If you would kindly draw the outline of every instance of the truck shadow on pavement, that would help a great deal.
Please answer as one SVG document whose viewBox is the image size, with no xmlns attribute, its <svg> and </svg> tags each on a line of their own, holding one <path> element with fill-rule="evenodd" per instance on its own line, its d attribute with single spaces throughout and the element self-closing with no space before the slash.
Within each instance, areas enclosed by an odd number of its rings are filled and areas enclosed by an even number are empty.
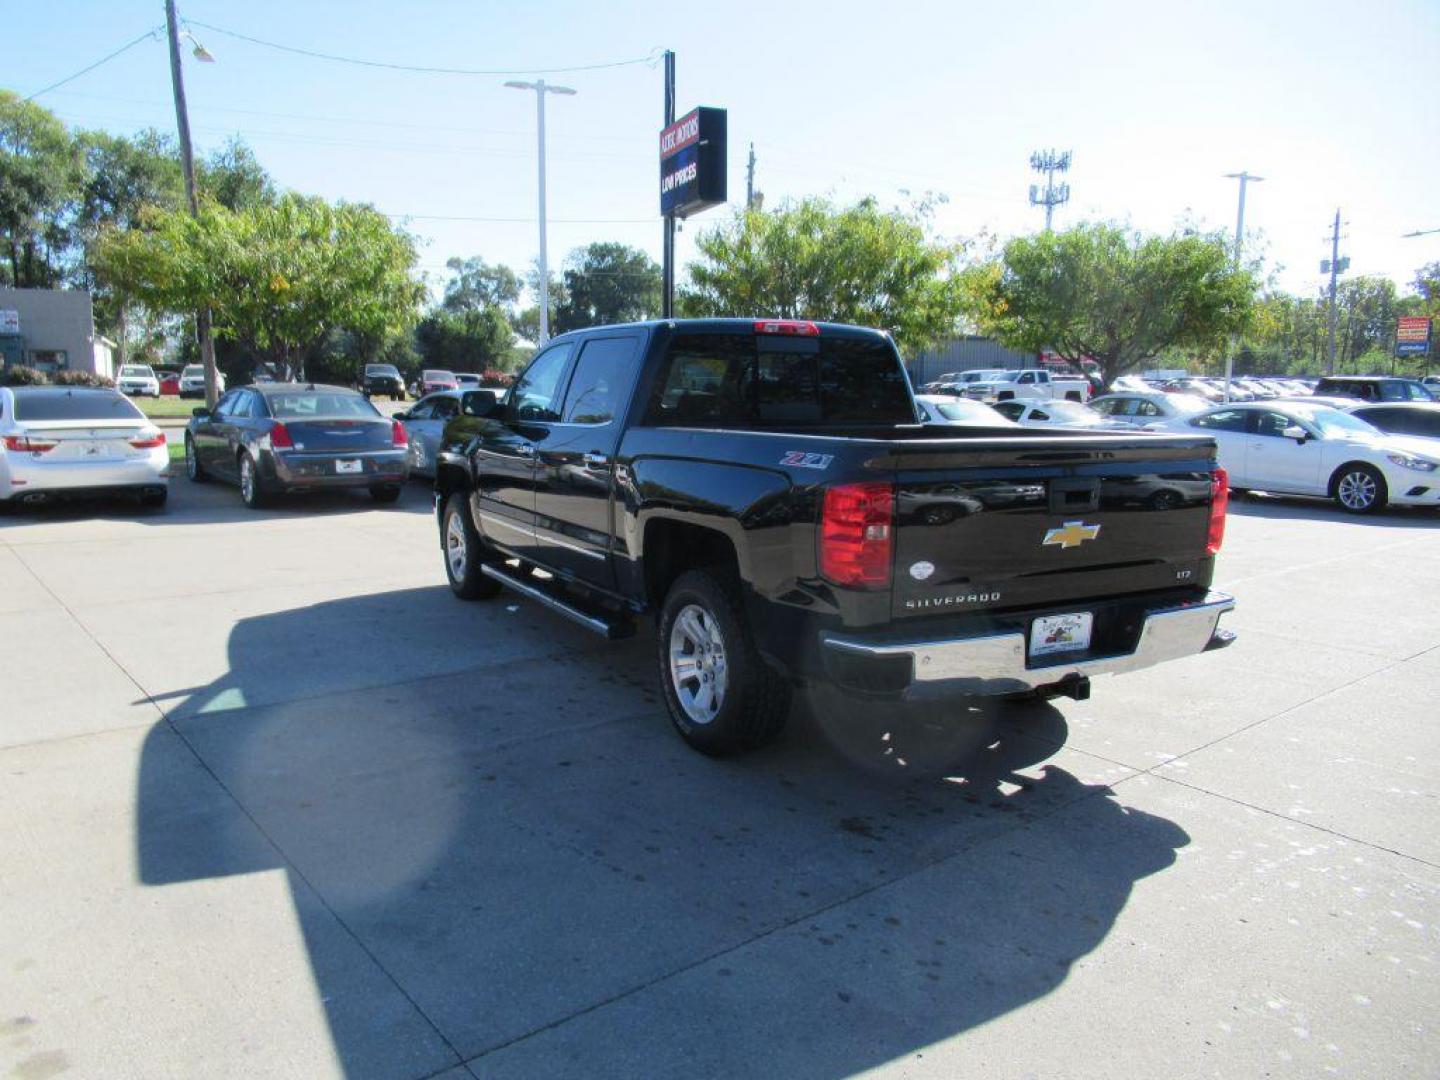
<svg viewBox="0 0 1440 1080">
<path fill-rule="evenodd" d="M 1105 783 L 1126 771 L 1067 749 L 1064 716 L 1049 705 L 895 711 L 816 693 L 801 703 L 781 744 L 738 760 L 706 760 L 673 735 L 653 681 L 653 635 L 607 645 L 514 598 L 463 606 L 438 587 L 352 598 L 245 619 L 229 635 L 227 675 L 186 698 L 150 689 L 169 715 L 148 734 L 140 767 L 136 841 L 142 882 L 155 887 L 283 868 L 340 1064 L 351 1077 L 423 1077 L 464 1060 L 479 1075 L 767 1075 L 841 1077 L 912 1054 L 1046 996 L 1108 935 L 1137 882 L 1170 866 L 1189 836 L 1171 821 L 1124 807 Z"/>
</svg>

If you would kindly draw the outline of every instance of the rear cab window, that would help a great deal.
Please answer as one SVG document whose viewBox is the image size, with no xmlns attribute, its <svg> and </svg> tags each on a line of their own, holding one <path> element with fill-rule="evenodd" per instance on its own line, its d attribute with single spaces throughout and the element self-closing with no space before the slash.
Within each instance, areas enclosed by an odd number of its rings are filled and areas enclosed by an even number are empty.
<svg viewBox="0 0 1440 1080">
<path fill-rule="evenodd" d="M 802 336 L 722 332 L 677 335 L 672 341 L 646 411 L 646 423 L 658 425 L 713 424 L 764 427 L 800 427 L 844 424 L 887 426 L 917 423 L 907 379 L 891 344 L 887 340 L 834 335 Z"/>
</svg>

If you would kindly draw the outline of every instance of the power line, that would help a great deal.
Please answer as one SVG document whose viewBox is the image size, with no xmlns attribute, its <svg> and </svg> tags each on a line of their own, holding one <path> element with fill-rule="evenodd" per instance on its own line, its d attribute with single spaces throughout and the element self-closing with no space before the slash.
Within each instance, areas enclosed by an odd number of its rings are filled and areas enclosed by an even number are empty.
<svg viewBox="0 0 1440 1080">
<path fill-rule="evenodd" d="M 27 96 L 24 100 L 28 102 L 41 95 L 56 89 L 92 71 L 129 50 L 147 39 L 155 39 L 164 28 L 163 24 L 149 30 L 110 53 L 78 71 Z"/>
<path fill-rule="evenodd" d="M 382 212 L 385 217 L 400 219 L 471 222 L 494 223 L 535 223 L 539 220 L 536 216 L 524 217 L 500 217 L 398 213 Z M 656 218 L 652 217 L 634 219 L 571 219 L 547 217 L 549 223 L 562 224 L 653 224 Z"/>
<path fill-rule="evenodd" d="M 233 38 L 279 51 L 333 62 L 416 73 L 476 76 L 485 76 L 570 73 L 615 68 L 645 63 L 653 65 L 658 57 L 658 47 L 645 56 L 631 59 L 565 67 L 506 69 L 467 69 L 413 65 L 351 57 L 306 49 L 258 38 L 197 20 L 191 19 L 187 23 Z"/>
</svg>

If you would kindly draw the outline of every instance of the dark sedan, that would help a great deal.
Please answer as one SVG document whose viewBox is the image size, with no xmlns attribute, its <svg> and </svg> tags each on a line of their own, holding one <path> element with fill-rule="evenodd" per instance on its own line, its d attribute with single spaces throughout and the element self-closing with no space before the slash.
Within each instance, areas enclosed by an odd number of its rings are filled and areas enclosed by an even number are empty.
<svg viewBox="0 0 1440 1080">
<path fill-rule="evenodd" d="M 214 410 L 196 409 L 185 433 L 186 474 L 196 483 L 212 477 L 237 484 L 247 506 L 258 507 L 272 494 L 322 489 L 365 487 L 378 502 L 394 502 L 406 478 L 407 433 L 402 422 L 383 417 L 364 396 L 345 387 L 278 383 L 237 388 L 222 395 Z"/>
</svg>

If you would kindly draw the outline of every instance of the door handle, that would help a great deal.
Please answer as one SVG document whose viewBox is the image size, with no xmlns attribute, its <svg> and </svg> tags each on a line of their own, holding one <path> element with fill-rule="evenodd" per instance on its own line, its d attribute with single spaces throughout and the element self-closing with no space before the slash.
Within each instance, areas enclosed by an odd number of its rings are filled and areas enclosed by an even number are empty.
<svg viewBox="0 0 1440 1080">
<path fill-rule="evenodd" d="M 533 457 L 536 451 L 533 444 L 518 444 L 516 447 L 516 453 L 521 456 L 529 457 Z"/>
<path fill-rule="evenodd" d="M 596 453 L 585 453 L 582 458 L 583 464 L 588 468 L 594 468 L 598 469 L 610 467 L 610 460 L 607 455 Z"/>
</svg>

